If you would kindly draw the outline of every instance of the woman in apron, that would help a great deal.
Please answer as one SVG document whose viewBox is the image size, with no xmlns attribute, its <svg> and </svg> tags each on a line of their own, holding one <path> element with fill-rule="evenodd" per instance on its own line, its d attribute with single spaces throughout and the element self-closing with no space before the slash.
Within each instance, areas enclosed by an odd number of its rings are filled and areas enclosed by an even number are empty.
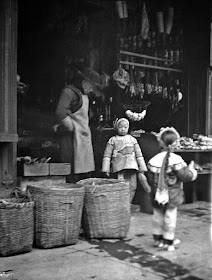
<svg viewBox="0 0 212 280">
<path fill-rule="evenodd" d="M 61 132 L 61 156 L 63 162 L 67 162 L 71 164 L 71 172 L 70 176 L 67 176 L 67 182 L 74 183 L 82 179 L 90 177 L 90 172 L 95 171 L 95 167 L 91 133 L 89 125 L 89 100 L 88 95 L 95 91 L 96 89 L 101 88 L 101 82 L 100 75 L 95 71 L 89 68 L 85 68 L 82 72 L 78 71 L 74 86 L 73 84 L 67 84 L 62 90 L 56 110 L 56 115 L 59 125 L 56 130 Z"/>
</svg>

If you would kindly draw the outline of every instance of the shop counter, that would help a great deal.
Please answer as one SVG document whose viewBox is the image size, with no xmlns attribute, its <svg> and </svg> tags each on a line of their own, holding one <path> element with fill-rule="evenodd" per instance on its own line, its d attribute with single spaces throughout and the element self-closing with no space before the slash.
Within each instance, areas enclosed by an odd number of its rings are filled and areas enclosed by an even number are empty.
<svg viewBox="0 0 212 280">
<path fill-rule="evenodd" d="M 212 168 L 207 168 L 209 169 L 204 169 L 200 171 L 198 171 L 198 177 L 196 181 L 189 183 L 184 184 L 184 188 L 186 196 L 188 202 L 195 202 L 196 200 L 211 201 L 212 176 Z M 175 154 L 176 153 L 182 156 L 182 157 L 186 162 L 188 164 L 193 160 L 195 161 L 194 162 L 201 166 L 201 167 L 206 165 L 207 164 L 212 167 L 212 149 L 178 149 L 180 150 L 175 150 Z"/>
</svg>

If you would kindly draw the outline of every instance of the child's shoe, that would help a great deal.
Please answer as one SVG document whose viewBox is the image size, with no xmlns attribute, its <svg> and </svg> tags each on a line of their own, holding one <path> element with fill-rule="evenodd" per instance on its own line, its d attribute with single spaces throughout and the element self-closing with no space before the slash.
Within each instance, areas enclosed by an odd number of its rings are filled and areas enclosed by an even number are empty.
<svg viewBox="0 0 212 280">
<path fill-rule="evenodd" d="M 154 247 L 162 248 L 164 244 L 163 241 L 164 240 L 155 240 L 154 245 Z"/>
<path fill-rule="evenodd" d="M 171 245 L 165 244 L 163 247 L 163 249 L 165 249 L 170 252 L 176 251 L 175 250 L 176 248 L 174 247 L 177 247 L 181 242 L 181 240 L 177 239 L 175 239 Z"/>
<path fill-rule="evenodd" d="M 162 248 L 170 252 L 171 252 L 175 251 L 175 247 L 172 245 L 164 244 L 164 246 Z"/>
<path fill-rule="evenodd" d="M 171 252 L 175 251 L 175 249 L 174 245 L 168 245 L 167 250 L 167 251 Z"/>
<path fill-rule="evenodd" d="M 177 246 L 181 243 L 181 240 L 179 239 L 175 239 L 174 238 L 173 243 L 172 245 Z"/>
<path fill-rule="evenodd" d="M 160 241 L 159 240 L 155 240 L 154 243 L 154 247 L 158 247 L 160 243 Z"/>
<path fill-rule="evenodd" d="M 162 241 L 160 241 L 158 245 L 159 248 L 163 248 L 164 246 L 164 242 Z"/>
</svg>

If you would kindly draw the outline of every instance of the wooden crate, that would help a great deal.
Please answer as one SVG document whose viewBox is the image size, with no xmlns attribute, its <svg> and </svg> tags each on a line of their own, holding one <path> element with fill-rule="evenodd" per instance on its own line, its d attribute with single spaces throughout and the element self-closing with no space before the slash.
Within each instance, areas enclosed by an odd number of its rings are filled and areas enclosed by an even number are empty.
<svg viewBox="0 0 212 280">
<path fill-rule="evenodd" d="M 40 185 L 46 185 L 47 187 L 51 187 L 56 184 L 61 184 L 66 183 L 66 177 L 65 175 L 63 176 L 42 176 L 22 177 L 18 177 L 17 182 L 18 186 L 22 189 L 23 192 L 25 192 L 28 185 L 35 185 L 33 184 Z"/>
<path fill-rule="evenodd" d="M 71 172 L 71 167 L 70 163 L 50 163 L 49 166 L 49 175 L 69 175 Z"/>
<path fill-rule="evenodd" d="M 49 163 L 34 163 L 32 164 L 23 164 L 22 166 L 22 170 L 21 175 L 24 176 L 45 176 L 49 175 Z"/>
</svg>

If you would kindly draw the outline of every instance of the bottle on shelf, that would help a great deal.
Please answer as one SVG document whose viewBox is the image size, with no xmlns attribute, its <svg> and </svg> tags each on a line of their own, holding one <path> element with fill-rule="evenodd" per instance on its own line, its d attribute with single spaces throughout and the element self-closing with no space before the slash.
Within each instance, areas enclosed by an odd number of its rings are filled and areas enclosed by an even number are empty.
<svg viewBox="0 0 212 280">
<path fill-rule="evenodd" d="M 183 51 L 183 29 L 180 29 L 180 39 L 179 37 L 180 43 L 179 41 L 180 47 L 180 60 L 179 58 L 180 62 L 180 67 L 184 66 L 183 65 L 184 56 Z"/>
<path fill-rule="evenodd" d="M 181 49 L 180 44 L 180 39 L 179 34 L 176 34 L 174 41 L 174 49 L 173 54 L 174 66 L 177 68 L 181 67 L 180 66 L 180 47 Z"/>
<path fill-rule="evenodd" d="M 169 77 L 166 71 L 165 70 L 162 74 L 161 80 L 162 88 L 162 98 L 164 99 L 168 99 L 168 86 L 167 88 L 168 80 Z"/>
<path fill-rule="evenodd" d="M 137 47 L 137 35 L 136 30 L 137 32 L 137 26 L 136 17 L 137 16 L 133 15 L 132 24 L 132 32 L 131 30 L 132 34 L 132 38 L 131 51 L 134 53 L 136 53 Z"/>
<path fill-rule="evenodd" d="M 169 80 L 168 93 L 168 97 L 171 107 L 171 109 L 174 109 L 175 103 L 175 98 L 176 94 L 175 93 L 174 80 L 174 76 L 173 72 L 172 75 L 169 71 L 169 75 L 168 82 Z"/>
<path fill-rule="evenodd" d="M 169 35 L 168 50 L 168 54 L 169 66 L 172 67 L 174 66 L 174 48 L 172 35 Z"/>
<path fill-rule="evenodd" d="M 145 54 L 149 56 L 152 56 L 152 37 L 151 37 L 152 35 L 150 31 L 149 30 L 148 36 L 146 42 L 146 52 Z M 152 59 L 148 59 L 148 65 L 152 65 Z"/>
<path fill-rule="evenodd" d="M 159 94 L 159 79 L 158 74 L 159 74 L 157 70 L 153 72 L 153 78 L 152 93 L 155 94 Z"/>
<path fill-rule="evenodd" d="M 158 54 L 157 53 L 157 44 L 156 39 L 157 41 L 156 34 L 155 30 L 153 30 L 152 33 L 152 56 L 157 58 Z M 158 64 L 156 59 L 154 60 L 153 61 L 153 65 L 157 66 Z"/>
<path fill-rule="evenodd" d="M 145 95 L 148 96 L 152 94 L 152 76 L 151 69 L 147 68 L 146 72 L 145 87 Z"/>
<path fill-rule="evenodd" d="M 138 98 L 139 100 L 143 99 L 145 91 L 145 86 L 144 82 L 145 74 L 144 68 L 140 68 L 140 67 L 136 69 L 135 76 L 136 78 L 135 79 L 138 91 Z"/>
<path fill-rule="evenodd" d="M 136 53 L 137 49 L 137 37 L 135 33 L 132 38 L 132 52 L 135 53 Z"/>
<path fill-rule="evenodd" d="M 163 58 L 163 33 L 159 32 L 157 35 L 156 39 L 157 47 L 157 57 L 159 58 Z M 163 66 L 163 63 L 160 61 L 158 61 L 158 66 Z"/>
<path fill-rule="evenodd" d="M 168 59 L 169 54 L 168 45 L 169 37 L 168 37 L 169 35 L 164 33 L 163 36 L 164 34 L 163 39 L 163 58 L 167 61 L 164 61 L 164 66 L 167 67 L 169 66 Z"/>
<path fill-rule="evenodd" d="M 180 100 L 179 101 L 181 90 L 181 80 L 180 76 L 176 74 L 174 78 L 174 86 L 175 94 L 174 103 L 174 107 L 177 107 Z"/>
<path fill-rule="evenodd" d="M 137 52 L 140 54 L 145 54 L 146 52 L 145 44 L 145 40 L 143 39 L 141 34 L 139 34 L 137 38 Z M 145 64 L 147 63 L 147 59 L 144 57 L 140 57 L 138 61 L 140 62 L 138 63 Z"/>
<path fill-rule="evenodd" d="M 126 38 L 125 36 L 124 45 L 124 50 L 128 51 L 129 49 L 129 42 L 128 37 Z M 129 55 L 125 55 L 125 61 L 128 62 L 130 61 L 130 59 Z M 129 65 L 127 64 L 126 63 L 125 67 L 128 72 L 129 69 Z"/>
</svg>

